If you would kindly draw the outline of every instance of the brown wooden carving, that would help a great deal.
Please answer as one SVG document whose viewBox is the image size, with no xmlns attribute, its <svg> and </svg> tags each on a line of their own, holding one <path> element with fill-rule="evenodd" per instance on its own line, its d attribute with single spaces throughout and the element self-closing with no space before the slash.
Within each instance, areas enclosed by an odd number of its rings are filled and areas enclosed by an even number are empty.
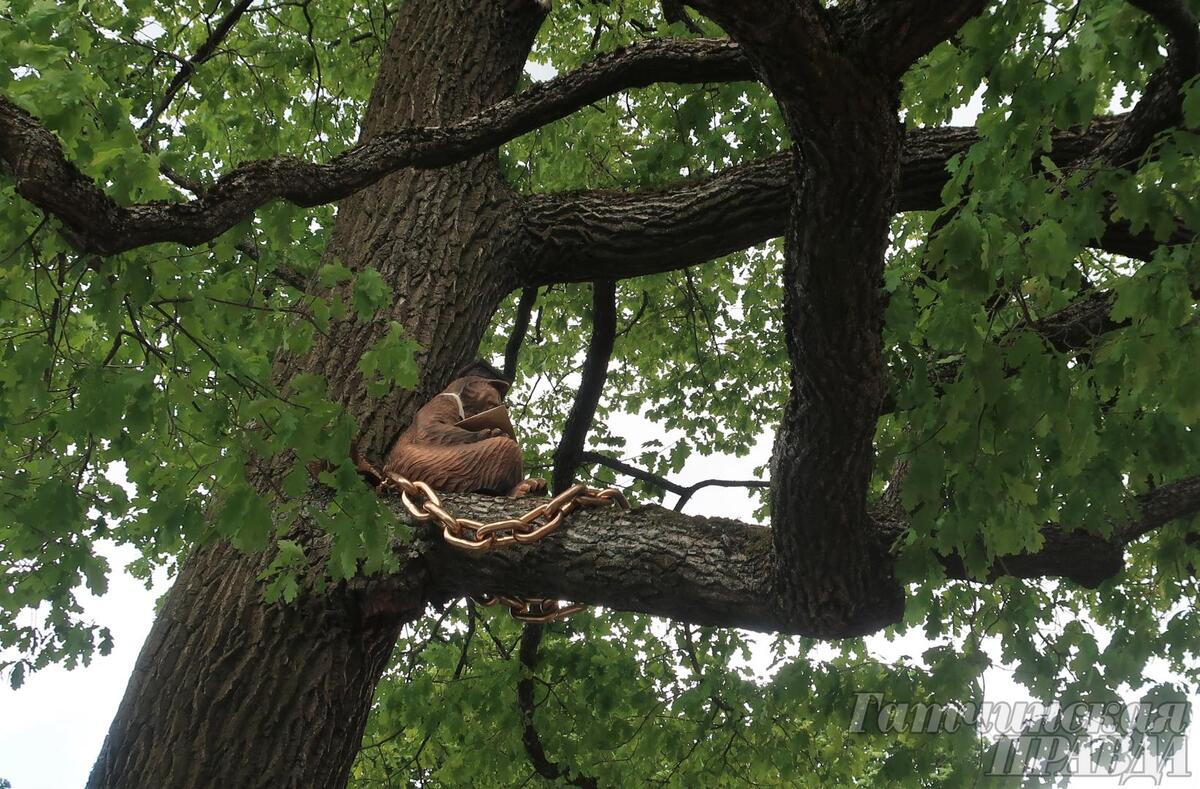
<svg viewBox="0 0 1200 789">
<path fill-rule="evenodd" d="M 419 410 L 412 423 L 395 442 L 385 462 L 384 473 L 395 473 L 414 481 L 424 481 L 437 491 L 490 493 L 515 497 L 546 491 L 545 480 L 523 478 L 523 454 L 514 436 L 506 413 L 495 413 L 481 420 L 473 418 L 491 409 L 503 409 L 502 399 L 510 386 L 491 365 L 480 362 L 467 368 L 441 392 Z M 474 423 L 495 424 L 501 426 L 470 430 Z"/>
</svg>

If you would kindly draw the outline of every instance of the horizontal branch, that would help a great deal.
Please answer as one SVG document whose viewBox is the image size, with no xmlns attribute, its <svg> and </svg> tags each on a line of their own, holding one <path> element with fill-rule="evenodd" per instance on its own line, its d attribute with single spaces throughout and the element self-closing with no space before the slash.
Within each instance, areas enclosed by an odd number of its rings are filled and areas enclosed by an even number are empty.
<svg viewBox="0 0 1200 789">
<path fill-rule="evenodd" d="M 996 339 L 997 344 L 1002 346 L 1015 340 L 1025 332 L 1032 332 L 1060 353 L 1073 354 L 1092 350 L 1104 335 L 1130 325 L 1130 320 L 1115 321 L 1111 316 L 1116 297 L 1114 291 L 1094 288 L 1086 291 L 1075 300 L 1064 307 L 1030 323 L 1022 321 Z M 959 378 L 963 364 L 961 358 L 929 365 L 928 378 L 935 392 L 940 395 L 946 386 Z M 894 391 L 883 400 L 881 414 L 893 414 L 896 404 Z M 1016 372 L 1006 369 L 1006 373 Z"/>
<path fill-rule="evenodd" d="M 666 189 L 633 191 L 593 190 L 535 195 L 527 200 L 526 224 L 531 252 L 522 284 L 531 285 L 584 281 L 601 277 L 619 279 L 685 268 L 782 236 L 791 199 L 792 155 L 786 152 L 727 168 L 707 178 L 688 180 Z M 942 207 L 941 191 L 950 177 L 946 164 L 980 140 L 975 127 L 938 127 L 912 130 L 905 140 L 897 202 L 897 211 L 933 210 Z M 1060 167 L 1088 156 L 1124 121 L 1124 115 L 1095 118 L 1086 129 L 1053 132 L 1050 158 Z M 1157 245 L 1150 233 L 1132 234 L 1126 224 L 1096 242 L 1112 241 L 1116 253 L 1146 258 Z"/>
<path fill-rule="evenodd" d="M 774 631 L 785 626 L 773 610 L 771 536 L 767 528 L 725 519 L 686 516 L 652 504 L 627 511 L 605 508 L 573 511 L 555 534 L 534 544 L 472 555 L 447 546 L 434 530 L 421 530 L 420 553 L 429 567 L 433 596 L 449 597 L 493 593 L 556 598 L 643 612 L 694 623 Z M 538 501 L 442 495 L 444 506 L 457 516 L 489 521 L 523 514 Z M 388 499 L 399 516 L 407 518 L 399 499 Z"/>
<path fill-rule="evenodd" d="M 1187 230 L 1183 223 L 1177 220 L 1174 232 L 1163 240 L 1156 239 L 1152 230 L 1144 228 L 1139 232 L 1134 232 L 1128 220 L 1109 219 L 1102 235 L 1092 247 L 1114 254 L 1149 262 L 1157 248 L 1163 245 L 1176 245 L 1189 243 L 1195 240 L 1196 234 Z"/>
<path fill-rule="evenodd" d="M 1200 512 L 1200 476 L 1192 476 L 1157 488 L 1138 498 L 1138 518 L 1118 529 L 1118 539 L 1128 542 L 1138 538 L 1175 520 L 1193 516 Z"/>
<path fill-rule="evenodd" d="M 625 192 L 602 190 L 534 195 L 526 200 L 526 229 L 531 252 L 521 276 L 523 285 L 589 281 L 599 278 L 619 279 L 684 268 L 753 246 L 782 234 L 791 190 L 791 154 L 783 153 L 731 167 L 705 179 L 692 180 L 668 189 Z"/>
<path fill-rule="evenodd" d="M 419 527 L 415 557 L 427 568 L 430 600 L 489 593 L 555 598 L 656 615 L 697 624 L 736 627 L 764 631 L 805 633 L 804 620 L 777 611 L 773 590 L 773 553 L 770 529 L 729 519 L 686 516 L 658 506 L 642 506 L 629 511 L 601 508 L 574 511 L 555 534 L 534 544 L 472 555 L 447 546 L 432 527 Z M 1050 526 L 1044 530 L 1045 544 L 1039 552 L 998 558 L 987 581 L 1010 575 L 1023 578 L 1064 577 L 1091 588 L 1121 570 L 1124 545 L 1173 520 L 1200 513 L 1200 477 L 1188 477 L 1136 498 L 1137 519 L 1116 528 L 1112 540 Z M 460 494 L 442 499 L 454 515 L 488 521 L 521 515 L 537 502 Z M 891 546 L 905 528 L 902 515 L 889 519 L 876 518 L 874 529 L 882 544 Z M 972 580 L 957 556 L 943 559 L 949 578 Z M 410 521 L 397 496 L 387 500 L 399 517 Z"/>
<path fill-rule="evenodd" d="M 1022 331 L 1030 329 L 1061 353 L 1071 353 L 1091 348 L 1101 336 L 1129 324 L 1128 320 L 1119 322 L 1112 319 L 1112 308 L 1116 298 L 1114 292 L 1107 290 L 1091 289 L 1065 307 L 1037 320 L 1031 325 L 1020 324 L 1006 335 L 1010 337 L 1016 336 Z"/>
<path fill-rule="evenodd" d="M 0 168 L 13 179 L 17 193 L 62 221 L 73 243 L 81 250 L 106 256 L 160 241 L 196 245 L 212 239 L 241 222 L 266 203 L 280 198 L 301 206 L 313 206 L 342 199 L 405 167 L 436 168 L 469 159 L 614 93 L 660 82 L 694 83 L 754 78 L 737 45 L 723 39 L 654 39 L 598 56 L 574 71 L 539 84 L 468 119 L 449 126 L 407 129 L 380 134 L 321 165 L 285 156 L 241 164 L 195 200 L 178 203 L 158 202 L 120 206 L 69 160 L 56 136 L 10 100 L 0 95 Z"/>
<path fill-rule="evenodd" d="M 1064 577 L 1091 589 L 1122 570 L 1124 548 L 1132 541 L 1173 521 L 1200 513 L 1200 477 L 1194 475 L 1160 487 L 1137 498 L 1135 519 L 1114 529 L 1113 538 L 1107 539 L 1084 531 L 1066 531 L 1057 527 L 1046 527 L 1042 529 L 1043 547 L 1035 553 L 1023 553 L 997 559 L 987 579 L 991 581 L 1004 576 L 1024 578 Z M 971 579 L 958 556 L 942 559 L 949 578 Z"/>
</svg>

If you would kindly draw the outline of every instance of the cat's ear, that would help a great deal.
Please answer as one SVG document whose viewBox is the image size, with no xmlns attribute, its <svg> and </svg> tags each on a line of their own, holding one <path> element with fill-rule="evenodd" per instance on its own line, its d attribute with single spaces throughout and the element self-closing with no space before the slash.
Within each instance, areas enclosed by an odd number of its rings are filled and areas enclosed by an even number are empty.
<svg viewBox="0 0 1200 789">
<path fill-rule="evenodd" d="M 485 382 L 497 389 L 501 397 L 504 398 L 507 394 L 511 387 L 511 383 L 502 379 L 485 379 Z"/>
<path fill-rule="evenodd" d="M 452 394 L 461 396 L 467 387 L 471 383 L 471 379 L 466 377 L 457 377 L 449 383 L 443 391 L 446 394 Z"/>
</svg>

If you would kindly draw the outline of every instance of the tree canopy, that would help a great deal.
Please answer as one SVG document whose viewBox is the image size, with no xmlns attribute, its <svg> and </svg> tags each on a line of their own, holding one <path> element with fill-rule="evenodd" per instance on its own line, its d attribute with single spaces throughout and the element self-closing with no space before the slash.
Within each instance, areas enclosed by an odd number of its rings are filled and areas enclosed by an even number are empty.
<svg viewBox="0 0 1200 789">
<path fill-rule="evenodd" d="M 793 184 L 829 150 L 819 118 L 780 111 L 872 97 L 808 95 L 822 69 L 763 57 L 771 41 L 746 20 L 773 3 L 696 4 L 683 20 L 670 2 L 562 2 L 544 17 L 514 96 L 426 125 L 362 130 L 397 16 L 414 4 L 334 0 L 202 2 L 0 0 L 0 646 L 11 683 L 50 663 L 82 664 L 111 646 L 103 622 L 90 622 L 75 598 L 82 587 L 102 593 L 110 572 L 101 545 L 134 545 L 140 578 L 216 542 L 270 557 L 260 574 L 265 605 L 300 605 L 312 591 L 403 571 L 407 546 L 423 537 L 393 500 L 369 494 L 350 461 L 352 443 L 374 452 L 394 434 L 360 404 L 441 387 L 428 377 L 442 335 L 423 336 L 395 316 L 407 299 L 419 310 L 426 279 L 365 266 L 335 236 L 335 205 L 402 171 L 448 171 L 499 148 L 499 171 L 520 201 L 522 256 L 477 347 L 482 358 L 512 358 L 517 382 L 510 397 L 530 468 L 549 474 L 562 456 L 583 481 L 627 484 L 635 504 L 663 501 L 691 457 L 721 453 L 741 456 L 825 398 L 836 417 L 847 353 L 810 382 L 793 365 L 854 344 L 816 324 L 841 309 L 821 268 L 790 268 L 784 247 L 813 238 L 794 228 Z M 972 728 L 937 736 L 849 733 L 854 691 L 913 701 L 978 701 L 983 670 L 1003 661 L 1039 700 L 1177 697 L 1199 681 L 1195 516 L 1200 509 L 1200 331 L 1197 232 L 1200 227 L 1200 37 L 1191 0 L 1052 2 L 973 3 L 967 19 L 941 20 L 921 2 L 896 3 L 898 20 L 868 2 L 780 4 L 819 8 L 835 42 L 889 42 L 875 69 L 895 74 L 902 133 L 880 281 L 881 394 L 867 426 L 870 549 L 891 557 L 903 613 L 849 626 L 777 611 L 762 577 L 735 584 L 744 567 L 766 567 L 772 536 L 762 527 L 650 512 L 645 546 L 620 530 L 630 557 L 700 555 L 733 544 L 709 602 L 679 584 L 679 597 L 557 567 L 606 535 L 612 515 L 579 512 L 553 544 L 508 567 L 500 556 L 470 583 L 524 583 L 567 598 L 606 603 L 553 626 L 526 630 L 450 589 L 407 626 L 376 693 L 351 785 L 519 785 L 532 774 L 582 785 L 937 784 L 974 777 L 984 745 Z M 368 345 L 327 372 L 287 368 L 354 321 L 370 328 Z M 925 653 L 890 664 L 872 657 L 860 635 L 923 632 Z M 584 374 L 606 369 L 576 446 L 559 447 Z M 731 625 L 774 632 L 769 679 L 747 667 L 751 638 Z M 655 437 L 637 443 L 607 425 L 615 414 L 637 414 L 655 424 Z M 862 229 L 831 201 L 830 236 Z M 660 568 L 664 585 L 689 577 L 683 558 Z M 607 308 L 611 348 L 588 352 Z M 793 46 L 814 53 L 827 43 L 811 28 Z M 461 301 L 492 286 L 464 280 L 453 284 Z M 323 552 L 295 535 L 301 524 L 325 536 Z M 829 278 L 858 270 L 851 257 L 830 262 Z M 1148 680 L 1151 665 L 1168 667 L 1177 686 Z M 759 486 L 763 524 L 780 501 Z M 773 469 L 746 467 L 743 478 L 769 481 Z M 430 564 L 457 574 L 454 556 Z M 268 462 L 270 486 L 251 471 Z"/>
</svg>

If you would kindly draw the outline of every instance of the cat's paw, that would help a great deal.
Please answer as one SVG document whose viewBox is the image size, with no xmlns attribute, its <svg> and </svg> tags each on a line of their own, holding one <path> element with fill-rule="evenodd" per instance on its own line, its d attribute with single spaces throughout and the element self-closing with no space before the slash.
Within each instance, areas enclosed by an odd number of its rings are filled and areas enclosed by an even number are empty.
<svg viewBox="0 0 1200 789">
<path fill-rule="evenodd" d="M 517 484 L 509 493 L 509 497 L 516 498 L 521 498 L 528 495 L 544 494 L 547 490 L 548 486 L 545 480 L 540 478 L 529 478 Z"/>
</svg>

